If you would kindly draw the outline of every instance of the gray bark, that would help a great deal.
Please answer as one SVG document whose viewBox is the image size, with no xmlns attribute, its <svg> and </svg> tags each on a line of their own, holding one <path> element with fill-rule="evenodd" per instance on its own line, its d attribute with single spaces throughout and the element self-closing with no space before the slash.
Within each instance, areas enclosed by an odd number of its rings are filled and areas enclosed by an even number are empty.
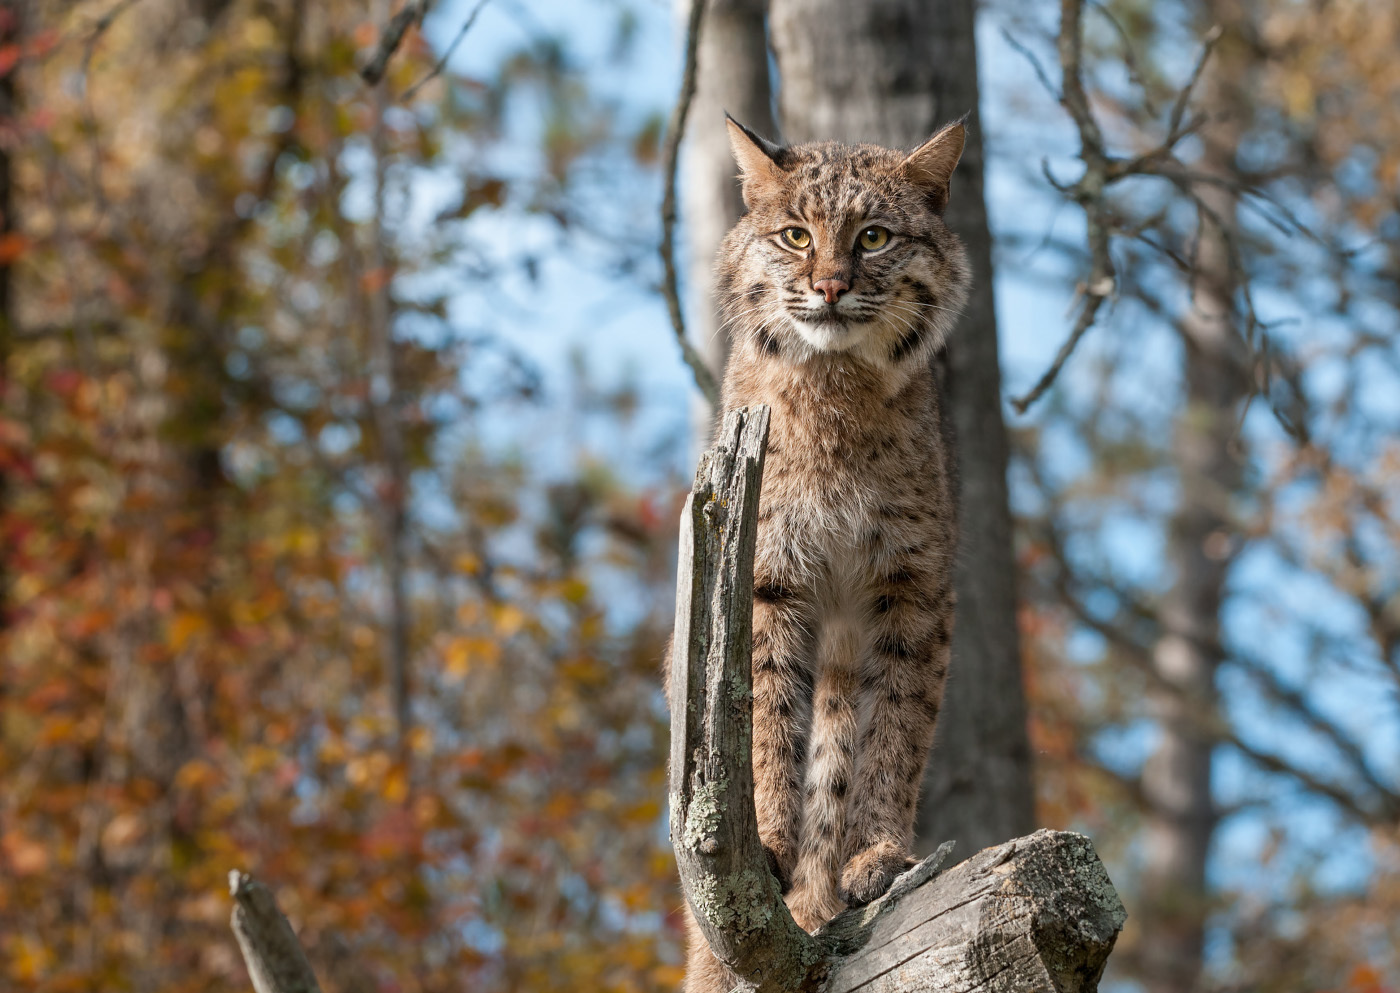
<svg viewBox="0 0 1400 993">
<path fill-rule="evenodd" d="M 760 482 L 769 422 L 767 406 L 726 413 L 717 444 L 701 457 L 693 489 L 681 517 L 676 614 L 669 687 L 672 721 L 670 764 L 670 829 L 685 896 L 715 956 L 762 991 L 800 990 L 819 958 L 817 948 L 788 912 L 759 840 L 753 796 L 751 643 L 753 566 Z"/>
<path fill-rule="evenodd" d="M 753 799 L 751 639 L 753 552 L 769 411 L 763 406 L 728 413 L 716 446 L 703 455 L 681 523 L 677 610 L 669 689 L 672 718 L 670 769 L 671 835 L 686 897 L 715 956 L 740 977 L 742 990 L 784 993 L 822 989 L 829 993 L 928 991 L 1006 993 L 1041 990 L 1071 993 L 1094 990 L 1126 914 L 1089 840 L 1079 835 L 1045 831 L 987 850 L 940 875 L 950 844 L 895 881 L 888 893 L 867 906 L 849 909 L 812 936 L 799 929 L 788 912 L 759 840 Z"/>
<path fill-rule="evenodd" d="M 280 911 L 270 890 L 243 872 L 231 871 L 230 890 L 236 902 L 231 918 L 231 925 L 257 993 L 320 993 L 320 987 L 290 924 Z"/>
<path fill-rule="evenodd" d="M 1003 414 L 991 267 L 991 242 L 983 193 L 984 154 L 979 124 L 973 0 L 873 0 L 855 5 L 842 0 L 771 0 L 771 34 L 781 73 L 780 108 L 785 139 L 867 141 L 912 149 L 942 124 L 969 112 L 969 136 L 945 218 L 967 247 L 974 273 L 973 291 L 959 330 L 939 366 L 959 452 L 961 530 L 956 585 L 959 598 L 949 681 L 936 744 L 926 774 L 916 842 L 926 850 L 939 840 L 952 837 L 966 854 L 1030 831 L 1034 824 L 1032 779 L 1016 620 L 1015 569 L 1006 477 L 1008 446 Z"/>
<path fill-rule="evenodd" d="M 743 213 L 742 196 L 724 122 L 726 112 L 765 137 L 776 133 L 772 113 L 765 20 L 766 0 L 709 0 L 700 36 L 696 90 L 691 106 L 683 162 L 683 214 L 686 238 L 687 323 L 692 341 L 719 382 L 722 378 L 729 348 L 729 336 L 720 332 L 714 296 L 714 260 L 723 237 Z M 697 452 L 707 445 L 713 432 L 713 412 L 706 398 L 696 397 L 693 418 Z M 692 0 L 680 0 L 679 7 L 684 11 Z"/>
<path fill-rule="evenodd" d="M 1042 831 L 982 851 L 917 888 L 903 893 L 895 890 L 874 905 L 845 912 L 816 936 L 824 944 L 841 933 L 863 933 L 864 942 L 856 951 L 833 959 L 824 993 L 906 993 L 923 990 L 944 993 L 1022 993 L 1043 991 L 1088 993 L 1095 990 L 1126 914 L 1089 839 L 1077 833 Z"/>
</svg>

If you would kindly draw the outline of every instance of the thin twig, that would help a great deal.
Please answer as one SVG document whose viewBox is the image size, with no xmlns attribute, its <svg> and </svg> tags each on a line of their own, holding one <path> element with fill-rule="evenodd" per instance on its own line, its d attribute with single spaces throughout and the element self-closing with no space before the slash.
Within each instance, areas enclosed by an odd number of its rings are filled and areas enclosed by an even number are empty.
<svg viewBox="0 0 1400 993">
<path fill-rule="evenodd" d="M 1187 105 L 1196 85 L 1203 74 L 1204 69 L 1215 46 L 1222 36 L 1223 31 L 1220 25 L 1214 25 L 1204 37 L 1202 48 L 1196 63 L 1186 85 L 1182 88 L 1173 106 L 1169 120 L 1168 135 L 1164 144 L 1169 146 L 1175 143 Z"/>
<path fill-rule="evenodd" d="M 1393 811 L 1371 809 L 1359 803 L 1357 799 L 1335 784 L 1325 781 L 1310 771 L 1295 764 L 1276 754 L 1263 751 L 1248 743 L 1234 732 L 1227 732 L 1222 737 L 1223 743 L 1230 745 L 1255 764 L 1266 771 L 1286 776 L 1295 780 L 1306 790 L 1329 799 L 1355 820 L 1363 824 L 1386 824 L 1393 820 Z"/>
<path fill-rule="evenodd" d="M 438 61 L 429 72 L 409 87 L 399 98 L 402 103 L 408 101 L 427 83 L 441 74 L 445 69 L 450 59 L 466 36 L 484 7 L 490 0 L 479 0 L 454 38 Z"/>
<path fill-rule="evenodd" d="M 1024 395 L 1011 401 L 1018 414 L 1024 414 L 1051 386 L 1083 336 L 1093 325 L 1099 310 L 1108 293 L 1095 291 L 1105 289 L 1104 285 L 1084 287 L 1084 302 L 1074 328 L 1057 353 L 1052 363 L 1032 388 Z"/>
<path fill-rule="evenodd" d="M 1037 77 L 1047 92 L 1051 94 L 1057 102 L 1062 102 L 1063 98 L 1061 94 L 1051 81 L 1046 70 L 1037 55 L 1030 49 L 1015 38 L 1008 29 L 1003 28 L 1001 33 L 1007 44 L 1024 57 L 1031 66 Z"/>
<path fill-rule="evenodd" d="M 1142 70 L 1130 36 L 1127 30 L 1114 14 L 1108 5 L 1100 0 L 1090 0 L 1090 4 L 1104 17 L 1117 34 L 1122 45 L 1123 59 L 1131 81 L 1142 91 L 1144 104 L 1149 114 L 1156 116 L 1155 103 L 1152 99 L 1147 80 Z"/>
<path fill-rule="evenodd" d="M 379 45 L 373 58 L 361 69 L 360 74 L 364 81 L 371 86 L 378 84 L 385 74 L 389 62 L 401 43 L 403 38 L 411 24 L 421 24 L 433 0 L 409 0 L 401 9 L 393 15 L 381 34 Z"/>
<path fill-rule="evenodd" d="M 687 35 L 682 83 L 669 123 L 663 161 L 663 198 L 661 208 L 662 235 L 660 249 L 663 266 L 663 291 L 674 331 L 684 360 L 691 370 L 697 385 L 712 407 L 719 406 L 719 389 L 713 374 L 687 336 L 679 293 L 674 253 L 674 232 L 676 217 L 676 182 L 680 146 L 687 118 L 696 87 L 699 37 L 707 0 L 693 0 L 687 27 Z"/>
</svg>

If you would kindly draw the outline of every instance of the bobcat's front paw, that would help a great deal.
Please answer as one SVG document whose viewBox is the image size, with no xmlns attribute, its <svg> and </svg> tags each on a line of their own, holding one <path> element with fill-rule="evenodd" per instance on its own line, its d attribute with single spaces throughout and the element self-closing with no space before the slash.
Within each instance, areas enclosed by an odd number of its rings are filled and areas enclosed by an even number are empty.
<svg viewBox="0 0 1400 993">
<path fill-rule="evenodd" d="M 917 860 L 909 856 L 903 848 L 890 842 L 883 842 L 859 852 L 848 861 L 842 871 L 840 882 L 840 896 L 849 906 L 857 906 L 869 903 L 884 894 L 899 875 L 917 864 Z"/>
<path fill-rule="evenodd" d="M 775 878 L 779 881 L 781 893 L 785 895 L 790 891 L 792 884 L 792 875 L 795 870 L 797 859 L 797 851 L 779 843 L 771 845 L 767 844 L 763 845 L 769 868 Z"/>
</svg>

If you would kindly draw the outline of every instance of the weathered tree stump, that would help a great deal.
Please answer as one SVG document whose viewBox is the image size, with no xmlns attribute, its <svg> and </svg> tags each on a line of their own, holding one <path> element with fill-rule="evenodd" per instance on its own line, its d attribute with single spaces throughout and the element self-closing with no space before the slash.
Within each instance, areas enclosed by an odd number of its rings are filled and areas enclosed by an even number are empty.
<svg viewBox="0 0 1400 993">
<path fill-rule="evenodd" d="M 256 993 L 321 993 L 316 977 L 289 922 L 279 909 L 271 892 L 247 874 L 236 870 L 229 873 L 231 895 L 236 899 L 231 918 L 231 925 L 253 983 Z"/>
<path fill-rule="evenodd" d="M 676 621 L 669 690 L 672 718 L 670 768 L 671 835 L 685 895 L 712 950 L 742 981 L 740 989 L 774 993 L 823 990 L 827 993 L 928 991 L 978 993 L 1086 993 L 1095 989 L 1126 914 L 1090 841 L 1079 834 L 1042 831 L 981 852 L 944 873 L 940 871 L 951 844 L 899 878 L 885 896 L 867 906 L 849 909 L 812 936 L 801 930 L 788 912 L 759 840 L 753 799 L 751 637 L 753 563 L 759 494 L 768 427 L 768 408 L 760 406 L 726 414 L 717 444 L 702 456 L 681 522 Z"/>
</svg>

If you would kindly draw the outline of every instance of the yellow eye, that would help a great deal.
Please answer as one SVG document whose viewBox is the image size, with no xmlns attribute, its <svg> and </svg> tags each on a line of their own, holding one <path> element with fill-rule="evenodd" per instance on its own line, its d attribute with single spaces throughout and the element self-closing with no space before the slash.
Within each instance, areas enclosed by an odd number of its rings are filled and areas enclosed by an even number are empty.
<svg viewBox="0 0 1400 993">
<path fill-rule="evenodd" d="M 873 226 L 862 231 L 858 240 L 858 244 L 861 249 L 868 251 L 880 250 L 889 240 L 889 231 L 883 227 Z"/>
<path fill-rule="evenodd" d="M 811 243 L 811 237 L 810 233 L 803 229 L 794 227 L 782 230 L 781 235 L 784 242 L 790 246 L 797 249 L 806 249 Z"/>
</svg>

